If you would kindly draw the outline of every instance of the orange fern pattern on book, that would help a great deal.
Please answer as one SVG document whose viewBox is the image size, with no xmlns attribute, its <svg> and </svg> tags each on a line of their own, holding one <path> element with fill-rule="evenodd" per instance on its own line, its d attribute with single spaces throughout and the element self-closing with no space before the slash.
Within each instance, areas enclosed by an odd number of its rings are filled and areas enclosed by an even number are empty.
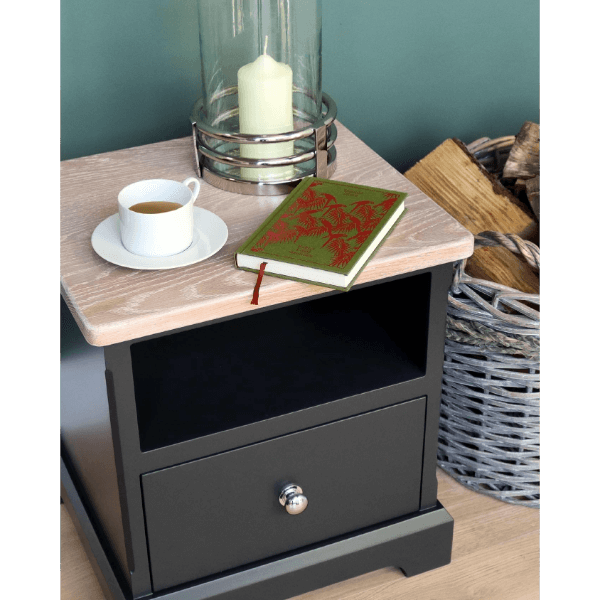
<svg viewBox="0 0 600 600">
<path fill-rule="evenodd" d="M 311 238 L 318 237 L 324 241 L 319 245 L 323 252 L 329 253 L 326 263 L 333 267 L 344 268 L 369 237 L 373 231 L 399 198 L 400 194 L 388 192 L 383 193 L 383 200 L 378 203 L 371 200 L 358 200 L 351 203 L 352 199 L 345 196 L 338 199 L 330 193 L 320 193 L 319 187 L 323 184 L 317 181 L 311 184 L 288 208 L 280 218 L 258 241 L 251 249 L 252 253 L 264 251 L 269 245 L 290 242 L 301 242 L 302 238 Z"/>
</svg>

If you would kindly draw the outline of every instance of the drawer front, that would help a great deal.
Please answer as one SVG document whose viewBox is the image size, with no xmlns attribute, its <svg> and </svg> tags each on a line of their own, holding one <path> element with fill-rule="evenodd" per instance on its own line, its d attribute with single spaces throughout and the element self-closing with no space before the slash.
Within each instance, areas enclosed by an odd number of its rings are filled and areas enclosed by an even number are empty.
<svg viewBox="0 0 600 600">
<path fill-rule="evenodd" d="M 203 459 L 143 475 L 142 479 L 149 549 L 154 587 L 157 591 L 243 565 L 407 514 L 419 509 L 426 399 L 420 398 L 390 407 Z M 289 515 L 279 501 L 279 492 L 289 483 L 299 484 L 308 500 L 308 506 L 301 514 Z"/>
</svg>

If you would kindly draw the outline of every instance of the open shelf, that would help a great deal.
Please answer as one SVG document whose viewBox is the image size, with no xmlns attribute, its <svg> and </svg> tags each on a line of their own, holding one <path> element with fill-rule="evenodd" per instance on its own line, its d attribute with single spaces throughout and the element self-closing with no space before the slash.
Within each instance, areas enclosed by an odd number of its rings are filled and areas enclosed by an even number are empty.
<svg viewBox="0 0 600 600">
<path fill-rule="evenodd" d="M 431 274 L 427 273 L 353 290 L 347 293 L 333 293 L 320 298 L 132 344 L 131 351 L 141 451 L 148 451 L 319 405 L 425 376 Z"/>
</svg>

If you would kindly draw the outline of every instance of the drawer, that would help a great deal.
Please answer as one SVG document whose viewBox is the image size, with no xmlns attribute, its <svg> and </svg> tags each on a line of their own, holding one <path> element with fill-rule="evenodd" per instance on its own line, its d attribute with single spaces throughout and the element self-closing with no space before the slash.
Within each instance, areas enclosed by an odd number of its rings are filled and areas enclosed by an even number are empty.
<svg viewBox="0 0 600 600">
<path fill-rule="evenodd" d="M 213 456 L 143 475 L 142 481 L 149 552 L 154 589 L 158 591 L 344 534 L 416 511 L 419 506 L 426 399 L 420 398 L 389 407 Z M 289 483 L 299 484 L 308 500 L 308 507 L 300 514 L 290 515 L 279 501 L 279 492 Z"/>
</svg>

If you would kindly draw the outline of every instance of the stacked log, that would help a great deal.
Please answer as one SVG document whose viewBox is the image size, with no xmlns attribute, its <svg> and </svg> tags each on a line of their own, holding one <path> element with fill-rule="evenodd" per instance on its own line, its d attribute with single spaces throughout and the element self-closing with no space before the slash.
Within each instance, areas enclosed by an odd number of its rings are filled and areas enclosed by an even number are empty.
<svg viewBox="0 0 600 600">
<path fill-rule="evenodd" d="M 539 125 L 526 121 L 517 137 L 504 166 L 503 178 L 512 181 L 515 192 L 519 189 L 526 191 L 531 208 L 527 206 L 474 158 L 465 145 L 459 139 L 448 139 L 404 174 L 410 180 L 474 234 L 489 230 L 505 233 L 516 233 L 523 237 L 537 242 L 539 213 Z M 471 276 L 496 282 L 529 293 L 539 293 L 539 276 L 521 259 L 504 248 L 479 248 L 468 262 L 467 271 Z"/>
<path fill-rule="evenodd" d="M 503 169 L 502 176 L 507 186 L 511 188 L 511 179 L 515 180 L 513 186 L 518 190 L 525 190 L 530 205 L 539 222 L 539 186 L 540 164 L 540 125 L 527 121 L 523 125 L 509 154 Z"/>
</svg>

